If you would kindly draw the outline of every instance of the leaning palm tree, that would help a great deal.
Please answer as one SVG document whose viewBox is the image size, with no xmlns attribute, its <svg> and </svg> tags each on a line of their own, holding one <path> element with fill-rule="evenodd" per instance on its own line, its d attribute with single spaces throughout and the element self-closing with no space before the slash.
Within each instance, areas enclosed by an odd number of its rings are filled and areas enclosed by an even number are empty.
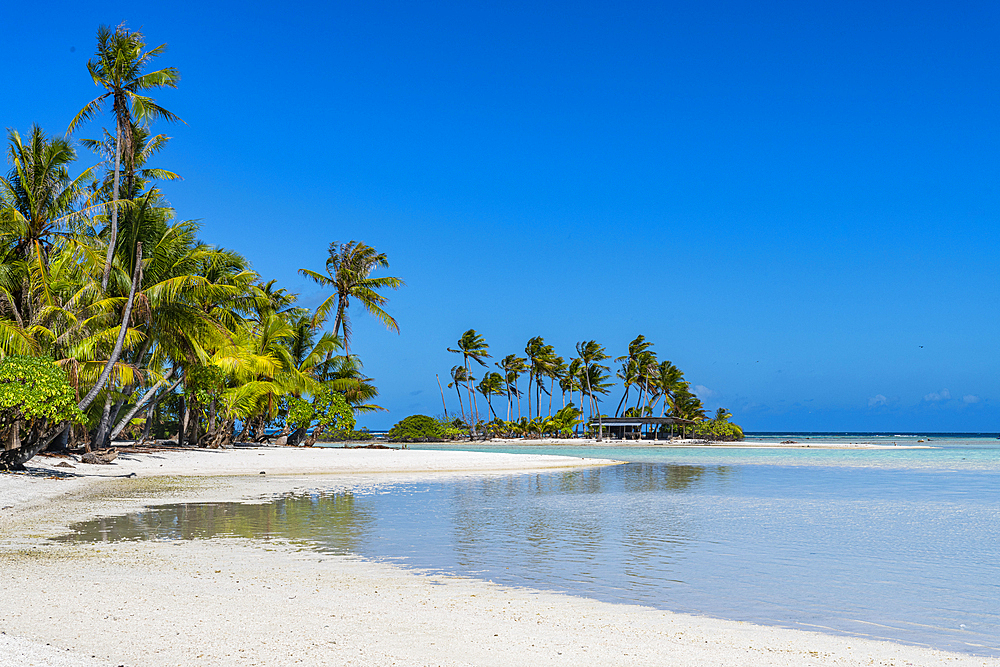
<svg viewBox="0 0 1000 667">
<path fill-rule="evenodd" d="M 457 343 L 457 349 L 447 348 L 447 351 L 463 355 L 463 359 L 466 372 L 466 384 L 470 407 L 470 416 L 475 422 L 479 422 L 478 407 L 475 402 L 471 384 L 473 380 L 469 363 L 470 358 L 485 367 L 484 358 L 490 358 L 488 351 L 489 346 L 482 335 L 478 334 L 474 329 L 470 329 L 461 336 Z"/>
<path fill-rule="evenodd" d="M 451 370 L 452 382 L 448 384 L 448 389 L 455 388 L 460 404 L 460 408 L 462 416 L 462 420 L 467 423 L 470 423 L 466 418 L 460 390 L 461 384 L 467 384 L 470 377 L 464 366 L 456 365 Z"/>
<path fill-rule="evenodd" d="M 180 78 L 178 70 L 172 67 L 146 73 L 142 72 L 151 61 L 166 51 L 166 43 L 143 53 L 146 44 L 142 33 L 129 31 L 123 22 L 113 32 L 109 26 L 100 26 L 97 36 L 97 51 L 87 65 L 94 84 L 103 87 L 106 91 L 86 105 L 70 123 L 67 133 L 71 133 L 82 123 L 96 116 L 110 98 L 116 125 L 116 143 L 114 177 L 107 256 L 102 279 L 102 288 L 106 289 L 116 245 L 118 228 L 119 188 L 122 156 L 126 158 L 126 173 L 131 175 L 133 168 L 133 121 L 145 124 L 154 119 L 162 119 L 173 123 L 180 120 L 177 116 L 155 103 L 151 97 L 142 94 L 152 89 L 165 87 L 176 88 Z"/>
<path fill-rule="evenodd" d="M 492 406 L 491 396 L 495 395 L 504 395 L 504 378 L 499 373 L 491 372 L 484 376 L 482 380 L 476 388 L 485 398 L 495 421 L 497 418 L 496 414 Z"/>
<path fill-rule="evenodd" d="M 382 307 L 388 299 L 377 291 L 385 288 L 398 289 L 406 284 L 399 277 L 371 277 L 371 273 L 378 268 L 389 268 L 387 256 L 364 243 L 353 240 L 345 244 L 331 243 L 325 268 L 327 275 L 306 269 L 299 269 L 300 274 L 310 278 L 321 286 L 334 288 L 336 292 L 325 300 L 316 310 L 313 319 L 314 326 L 319 326 L 335 308 L 335 317 L 333 333 L 336 337 L 339 331 L 343 331 L 341 338 L 344 342 L 345 354 L 349 354 L 351 328 L 348 310 L 352 298 L 357 299 L 367 311 L 378 319 L 390 330 L 399 332 L 399 325 Z"/>
</svg>

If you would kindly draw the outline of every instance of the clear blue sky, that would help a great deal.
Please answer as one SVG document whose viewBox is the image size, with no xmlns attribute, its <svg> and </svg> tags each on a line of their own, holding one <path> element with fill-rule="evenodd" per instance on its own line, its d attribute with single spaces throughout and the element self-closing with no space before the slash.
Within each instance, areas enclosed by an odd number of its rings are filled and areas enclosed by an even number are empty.
<svg viewBox="0 0 1000 667">
<path fill-rule="evenodd" d="M 495 357 L 522 351 L 528 338 L 540 334 L 567 358 L 578 340 L 597 339 L 616 357 L 638 332 L 653 340 L 660 357 L 680 365 L 710 408 L 726 406 L 748 430 L 1000 430 L 998 235 L 998 96 L 1000 6 L 995 3 L 913 2 L 302 3 L 182 2 L 166 5 L 109 2 L 17 3 L 5 8 L 6 33 L 0 44 L 0 122 L 23 131 L 33 122 L 60 134 L 76 111 L 98 94 L 85 70 L 98 24 L 127 22 L 170 50 L 159 62 L 181 69 L 182 85 L 157 97 L 188 124 L 157 127 L 175 138 L 158 162 L 187 179 L 163 186 L 181 217 L 202 219 L 204 240 L 243 252 L 266 279 L 275 278 L 314 306 L 322 296 L 295 271 L 322 267 L 329 241 L 362 240 L 389 254 L 392 273 L 409 283 L 388 304 L 403 330 L 397 337 L 356 311 L 355 344 L 391 413 L 361 420 L 372 428 L 386 427 L 408 414 L 442 412 L 434 373 L 444 376 L 457 359 L 445 351 L 469 327 L 484 333 Z M 612 412 L 621 393 L 614 391 L 605 403 Z M 91 124 L 79 136 L 97 136 Z"/>
</svg>

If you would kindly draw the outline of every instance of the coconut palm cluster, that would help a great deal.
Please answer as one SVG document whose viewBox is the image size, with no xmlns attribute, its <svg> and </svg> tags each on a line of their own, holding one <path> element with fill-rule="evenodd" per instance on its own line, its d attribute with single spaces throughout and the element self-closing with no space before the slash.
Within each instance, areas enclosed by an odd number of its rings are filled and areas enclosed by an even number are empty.
<svg viewBox="0 0 1000 667">
<path fill-rule="evenodd" d="M 314 311 L 296 306 L 296 295 L 262 279 L 240 253 L 202 241 L 198 222 L 180 219 L 161 191 L 160 184 L 181 177 L 156 163 L 169 138 L 153 129 L 156 123 L 180 123 L 180 118 L 153 100 L 154 91 L 177 87 L 181 74 L 173 67 L 153 68 L 167 46 L 147 47 L 142 32 L 101 26 L 87 71 L 101 93 L 73 116 L 65 135 L 53 135 L 36 126 L 24 133 L 9 128 L 5 172 L 0 178 L 0 367 L 33 369 L 16 359 L 42 359 L 58 368 L 76 405 L 57 414 L 26 408 L 1 421 L 0 468 L 17 468 L 44 447 L 106 448 L 113 439 L 175 439 L 179 445 L 222 447 L 237 439 L 260 440 L 268 429 L 282 428 L 290 444 L 303 441 L 316 425 L 354 425 L 353 414 L 383 409 L 372 402 L 379 393 L 358 357 L 349 353 L 351 302 L 358 303 L 391 330 L 398 331 L 397 323 L 385 310 L 384 288 L 397 289 L 404 283 L 395 277 L 372 277 L 373 272 L 388 267 L 388 258 L 363 242 L 331 243 L 324 272 L 302 269 L 302 273 L 335 293 Z M 18 382 L 9 386 L 17 403 Z M 333 331 L 324 330 L 332 317 Z"/>
<path fill-rule="evenodd" d="M 489 370 L 489 344 L 475 329 L 469 329 L 449 351 L 462 356 L 462 362 L 451 368 L 448 389 L 455 389 L 459 411 L 450 419 L 443 389 L 442 396 L 445 421 L 449 421 L 455 434 L 512 437 L 573 437 L 590 432 L 592 423 L 602 418 L 601 398 L 609 394 L 614 385 L 609 356 L 604 346 L 594 340 L 581 341 L 575 345 L 575 355 L 567 360 L 540 336 L 533 337 L 526 344 L 523 357 L 510 353 L 494 363 L 495 370 Z M 659 360 L 651 342 L 641 334 L 628 344 L 627 353 L 612 360 L 618 367 L 615 376 L 623 383 L 624 391 L 613 416 L 633 417 L 652 416 L 675 417 L 692 422 L 703 422 L 707 418 L 705 407 L 692 390 L 682 371 L 669 361 Z M 723 409 L 712 421 L 727 420 L 731 415 Z M 477 367 L 485 370 L 479 380 L 473 375 Z M 505 402 L 498 412 L 493 400 Z M 480 411 L 479 396 L 484 400 L 484 409 Z M 526 387 L 519 384 L 525 375 L 527 379 Z"/>
</svg>

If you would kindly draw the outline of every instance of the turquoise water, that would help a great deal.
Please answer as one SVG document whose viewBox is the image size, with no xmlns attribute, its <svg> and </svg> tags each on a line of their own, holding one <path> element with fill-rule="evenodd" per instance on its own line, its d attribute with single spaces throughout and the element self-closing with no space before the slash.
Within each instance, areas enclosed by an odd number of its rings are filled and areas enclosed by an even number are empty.
<svg viewBox="0 0 1000 667">
<path fill-rule="evenodd" d="M 860 450 L 626 447 L 508 447 L 507 451 L 602 456 L 631 461 L 621 466 L 392 484 L 354 493 L 321 488 L 261 505 L 204 504 L 155 507 L 133 515 L 80 524 L 67 539 L 194 539 L 218 536 L 286 537 L 325 552 L 354 554 L 411 567 L 596 598 L 739 620 L 894 640 L 983 655 L 1000 655 L 1000 441 L 988 438 L 930 436 L 935 449 Z M 914 445 L 922 436 L 895 441 Z"/>
<path fill-rule="evenodd" d="M 519 444 L 505 447 L 487 444 L 435 445 L 411 445 L 412 448 L 428 449 L 557 454 L 585 457 L 603 457 L 629 461 L 705 465 L 761 465 L 867 467 L 915 470 L 976 470 L 1000 472 L 1000 442 L 995 435 L 972 437 L 947 437 L 936 435 L 857 435 L 843 436 L 783 434 L 772 436 L 750 436 L 745 442 L 755 445 L 793 440 L 802 447 L 743 447 L 730 445 L 702 446 L 697 447 L 596 445 L 587 446 Z M 877 445 L 886 449 L 830 449 L 822 445 L 846 445 L 850 444 Z"/>
</svg>

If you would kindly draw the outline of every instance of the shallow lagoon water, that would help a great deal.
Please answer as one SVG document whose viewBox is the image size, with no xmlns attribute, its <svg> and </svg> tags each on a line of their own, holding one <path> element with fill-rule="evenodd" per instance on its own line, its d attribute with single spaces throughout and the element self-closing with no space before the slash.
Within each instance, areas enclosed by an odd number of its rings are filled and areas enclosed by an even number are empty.
<svg viewBox="0 0 1000 667">
<path fill-rule="evenodd" d="M 562 591 L 612 602 L 627 602 L 739 620 L 884 638 L 985 655 L 1000 655 L 1000 447 L 983 439 L 932 450 L 787 450 L 679 448 L 548 448 L 544 451 L 632 460 L 622 466 L 381 485 L 358 492 L 323 490 L 280 498 L 265 504 L 205 504 L 157 506 L 127 517 L 107 518 L 78 525 L 67 540 L 188 539 L 225 536 L 293 539 L 318 550 L 395 562 L 403 566 L 487 579 L 503 584 Z M 509 451 L 543 450 L 515 445 Z"/>
</svg>

